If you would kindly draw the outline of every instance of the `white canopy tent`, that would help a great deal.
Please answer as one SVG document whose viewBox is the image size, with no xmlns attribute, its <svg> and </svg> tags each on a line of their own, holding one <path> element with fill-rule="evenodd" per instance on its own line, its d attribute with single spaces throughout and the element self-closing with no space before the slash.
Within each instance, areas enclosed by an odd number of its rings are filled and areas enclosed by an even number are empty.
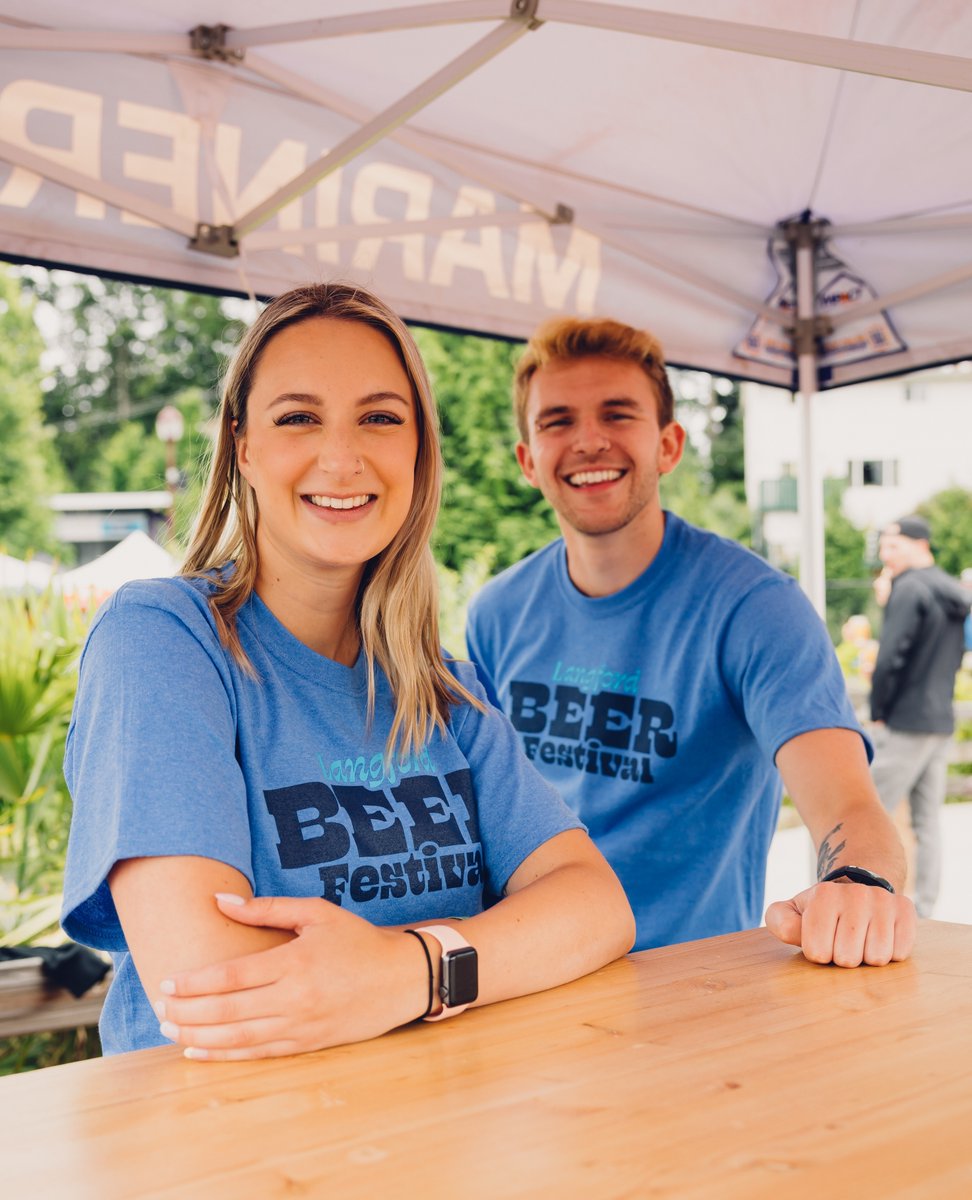
<svg viewBox="0 0 972 1200">
<path fill-rule="evenodd" d="M 136 530 L 128 534 L 124 539 L 102 555 L 83 565 L 53 576 L 50 586 L 69 600 L 82 606 L 94 608 L 125 583 L 135 580 L 173 576 L 179 564 L 166 550 L 142 531 Z"/>
<path fill-rule="evenodd" d="M 370 284 L 409 319 L 520 337 L 553 312 L 606 313 L 654 329 L 672 362 L 799 390 L 805 416 L 800 505 L 804 521 L 803 580 L 819 606 L 823 595 L 821 508 L 810 421 L 815 390 L 972 356 L 972 5 L 955 0 L 660 0 L 664 12 L 636 0 L 456 0 L 426 4 L 374 0 L 381 10 L 350 0 L 151 0 L 0 0 L 0 256 L 263 296 L 309 279 L 339 276 Z"/>
</svg>

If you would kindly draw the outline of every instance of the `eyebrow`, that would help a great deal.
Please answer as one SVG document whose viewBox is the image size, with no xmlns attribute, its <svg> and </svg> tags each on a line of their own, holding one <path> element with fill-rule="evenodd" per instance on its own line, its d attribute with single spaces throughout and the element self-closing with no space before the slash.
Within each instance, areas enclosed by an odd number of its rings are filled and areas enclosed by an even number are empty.
<svg viewBox="0 0 972 1200">
<path fill-rule="evenodd" d="M 626 409 L 636 409 L 640 408 L 640 402 L 633 398 L 620 396 L 605 399 L 600 402 L 600 407 L 607 410 Z M 569 414 L 575 411 L 575 406 L 566 404 L 543 406 L 534 416 L 535 421 L 554 416 Z"/>
<path fill-rule="evenodd" d="M 279 395 L 270 402 L 268 408 L 272 409 L 283 404 L 294 403 L 319 408 L 323 405 L 322 399 L 315 394 L 286 392 Z M 392 391 L 379 391 L 360 397 L 356 402 L 356 407 L 363 407 L 373 403 L 397 402 L 409 408 L 412 400 Z"/>
</svg>

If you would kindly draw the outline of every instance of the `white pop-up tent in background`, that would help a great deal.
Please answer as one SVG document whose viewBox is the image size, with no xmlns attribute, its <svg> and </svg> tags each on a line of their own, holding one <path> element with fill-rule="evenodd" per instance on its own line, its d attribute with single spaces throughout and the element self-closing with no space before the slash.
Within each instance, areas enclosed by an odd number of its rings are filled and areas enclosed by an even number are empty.
<svg viewBox="0 0 972 1200">
<path fill-rule="evenodd" d="M 821 487 L 813 453 L 812 398 L 816 390 L 972 356 L 972 6 L 948 0 L 702 0 L 608 3 L 597 0 L 456 0 L 425 4 L 336 0 L 152 0 L 0 0 L 0 256 L 265 296 L 302 281 L 338 276 L 370 284 L 408 319 L 520 337 L 553 312 L 606 313 L 655 330 L 670 362 L 778 385 L 799 393 L 804 415 L 800 503 L 804 525 L 802 580 L 819 607 L 823 594 Z"/>
<path fill-rule="evenodd" d="M 125 583 L 142 579 L 166 577 L 175 575 L 178 565 L 175 558 L 143 532 L 135 530 L 104 554 L 83 565 L 51 577 L 51 586 L 70 602 L 86 608 L 95 607 Z"/>
</svg>

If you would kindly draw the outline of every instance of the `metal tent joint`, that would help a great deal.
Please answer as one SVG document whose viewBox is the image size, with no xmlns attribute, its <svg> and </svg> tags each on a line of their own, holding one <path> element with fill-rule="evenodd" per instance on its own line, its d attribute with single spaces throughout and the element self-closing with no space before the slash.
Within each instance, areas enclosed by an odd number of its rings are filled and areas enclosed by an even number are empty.
<svg viewBox="0 0 972 1200">
<path fill-rule="evenodd" d="M 550 224 L 554 225 L 569 224 L 573 223 L 575 214 L 573 209 L 569 206 L 562 203 L 557 203 L 554 214 L 550 220 Z"/>
<path fill-rule="evenodd" d="M 526 24 L 528 30 L 533 30 L 543 25 L 543 20 L 537 16 L 537 12 L 540 0 L 511 0 L 510 13 L 511 19 L 519 20 Z"/>
<path fill-rule="evenodd" d="M 230 258 L 239 257 L 239 244 L 236 239 L 234 227 L 229 225 L 213 225 L 200 222 L 197 226 L 195 234 L 188 243 L 191 249 L 218 257 Z"/>
<path fill-rule="evenodd" d="M 200 57 L 209 60 L 219 61 L 232 65 L 237 65 L 243 61 L 245 53 L 243 49 L 228 48 L 226 44 L 226 36 L 231 27 L 222 24 L 212 26 L 202 25 L 197 26 L 190 31 L 190 43 L 192 51 Z"/>
</svg>

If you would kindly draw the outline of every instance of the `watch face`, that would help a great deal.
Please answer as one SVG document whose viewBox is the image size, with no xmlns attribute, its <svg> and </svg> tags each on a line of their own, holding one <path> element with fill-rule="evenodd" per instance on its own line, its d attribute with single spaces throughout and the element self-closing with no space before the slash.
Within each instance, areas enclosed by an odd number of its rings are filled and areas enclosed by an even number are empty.
<svg viewBox="0 0 972 1200">
<path fill-rule="evenodd" d="M 464 947 L 447 953 L 443 959 L 442 999 L 445 1005 L 450 1008 L 472 1003 L 478 997 L 478 952 L 472 947 Z"/>
</svg>

